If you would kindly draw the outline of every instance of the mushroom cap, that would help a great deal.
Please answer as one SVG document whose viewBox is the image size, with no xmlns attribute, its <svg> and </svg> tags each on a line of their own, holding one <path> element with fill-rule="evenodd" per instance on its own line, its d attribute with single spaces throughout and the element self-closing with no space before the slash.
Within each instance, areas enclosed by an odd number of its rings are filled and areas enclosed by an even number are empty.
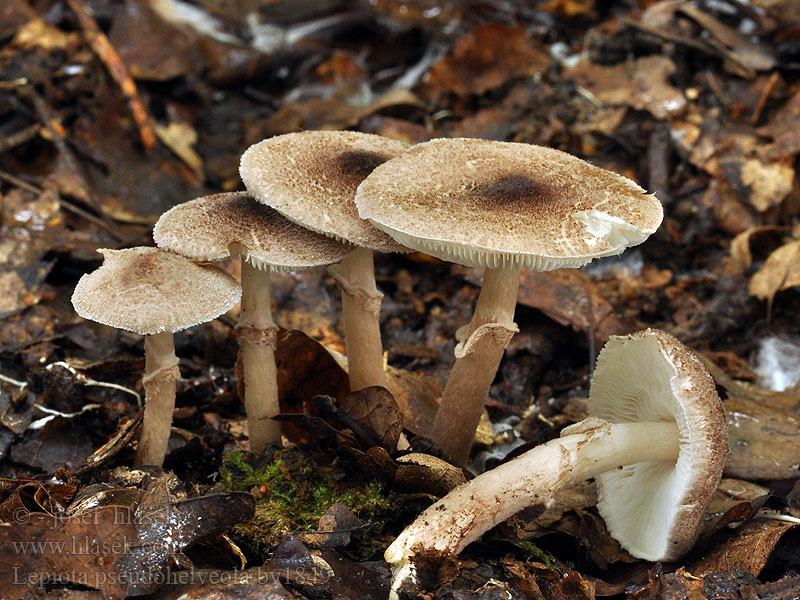
<svg viewBox="0 0 800 600">
<path fill-rule="evenodd" d="M 237 281 L 225 272 L 215 267 L 197 265 L 185 257 L 152 247 L 137 247 L 123 250 L 99 249 L 104 258 L 103 264 L 93 272 L 82 276 L 73 292 L 72 303 L 77 313 L 84 318 L 114 327 L 145 335 L 167 332 L 175 332 L 213 319 L 224 313 L 239 301 L 242 289 Z"/>
<path fill-rule="evenodd" d="M 361 181 L 377 166 L 398 155 L 407 147 L 405 143 L 376 135 L 347 131 L 307 131 L 276 136 L 253 145 L 243 154 L 240 164 L 240 175 L 248 191 L 258 201 L 272 207 L 295 223 L 319 233 L 360 246 L 384 252 L 407 252 L 408 250 L 390 237 L 359 217 L 354 201 L 356 190 Z"/>
<path fill-rule="evenodd" d="M 676 421 L 679 429 L 680 449 L 677 461 L 652 461 L 635 463 L 600 475 L 596 478 L 598 491 L 598 508 L 611 534 L 633 556 L 653 561 L 675 559 L 690 549 L 711 496 L 719 483 L 727 453 L 727 431 L 723 408 L 712 378 L 696 355 L 672 336 L 662 331 L 648 329 L 626 336 L 612 336 L 598 356 L 589 398 L 589 414 L 613 423 L 648 421 Z"/>
<path fill-rule="evenodd" d="M 406 246 L 465 266 L 494 268 L 509 267 L 549 270 L 564 267 L 579 267 L 598 257 L 620 254 L 625 248 L 643 242 L 661 223 L 663 212 L 660 202 L 629 179 L 586 162 L 562 151 L 528 144 L 460 138 L 456 139 L 438 139 L 416 145 L 401 155 L 377 167 L 359 186 L 356 197 L 359 214 Z"/>
<path fill-rule="evenodd" d="M 161 215 L 153 230 L 153 237 L 159 247 L 195 260 L 216 261 L 228 259 L 232 252 L 241 254 L 244 259 L 258 269 L 294 270 L 336 263 L 353 250 L 352 246 L 314 232 L 293 223 L 271 208 L 257 202 L 245 192 L 219 194 L 198 198 L 176 206 Z"/>
</svg>

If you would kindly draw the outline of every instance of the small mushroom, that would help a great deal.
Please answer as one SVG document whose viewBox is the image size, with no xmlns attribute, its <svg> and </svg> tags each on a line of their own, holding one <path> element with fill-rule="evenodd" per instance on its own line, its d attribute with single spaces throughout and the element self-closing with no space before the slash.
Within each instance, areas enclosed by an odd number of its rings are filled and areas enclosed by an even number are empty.
<svg viewBox="0 0 800 600">
<path fill-rule="evenodd" d="M 727 453 L 727 433 L 723 408 L 711 376 L 696 356 L 675 338 L 661 331 L 650 329 L 627 336 L 612 336 L 599 355 L 590 392 L 588 419 L 563 430 L 562 437 L 537 447 L 459 487 L 424 511 L 389 547 L 384 556 L 394 570 L 393 598 L 407 580 L 413 584 L 416 577 L 416 555 L 454 555 L 491 528 L 527 506 L 550 506 L 558 489 L 595 477 L 598 490 L 598 508 L 612 536 L 633 556 L 651 561 L 674 560 L 690 549 L 710 498 L 720 480 Z"/>
<path fill-rule="evenodd" d="M 592 165 L 566 153 L 534 145 L 470 139 L 439 139 L 416 145 L 398 157 L 379 166 L 360 184 L 355 199 L 360 215 L 405 246 L 455 263 L 487 269 L 471 323 L 457 332 L 456 360 L 447 382 L 431 435 L 456 464 L 465 464 L 487 395 L 507 344 L 518 329 L 513 319 L 522 268 L 541 270 L 583 266 L 595 258 L 621 254 L 627 247 L 641 243 L 660 225 L 663 214 L 660 202 L 627 178 Z"/>
<path fill-rule="evenodd" d="M 151 247 L 139 247 L 121 250 L 99 249 L 105 260 L 96 271 L 82 276 L 73 292 L 72 303 L 77 313 L 84 318 L 145 336 L 145 374 L 143 380 L 145 392 L 145 405 L 142 428 L 136 458 L 136 465 L 162 465 L 170 434 L 176 392 L 175 382 L 180 376 L 174 346 L 173 333 L 213 319 L 230 309 L 240 298 L 241 288 L 237 281 L 219 269 L 197 265 L 183 257 Z"/>
<path fill-rule="evenodd" d="M 292 221 L 311 230 L 352 244 L 357 247 L 338 264 L 329 268 L 342 293 L 343 318 L 351 391 L 373 386 L 386 386 L 379 321 L 380 304 L 383 295 L 377 290 L 374 278 L 373 251 L 390 252 L 407 252 L 405 248 L 387 235 L 359 217 L 353 200 L 358 185 L 376 166 L 401 153 L 407 147 L 404 143 L 375 135 L 346 131 L 308 131 L 277 136 L 252 145 L 241 158 L 240 173 L 247 190 L 260 202 L 270 206 Z"/>
<path fill-rule="evenodd" d="M 163 214 L 154 227 L 153 237 L 159 247 L 199 261 L 221 261 L 238 254 L 241 258 L 242 280 L 242 308 L 238 328 L 245 384 L 245 406 L 247 415 L 250 450 L 259 454 L 268 443 L 279 442 L 281 438 L 280 423 L 272 419 L 279 411 L 276 365 L 274 356 L 277 328 L 272 318 L 271 307 L 270 270 L 289 271 L 336 263 L 352 250 L 351 246 L 301 227 L 288 220 L 273 209 L 258 203 L 246 193 L 223 193 L 196 199 L 176 206 Z"/>
</svg>

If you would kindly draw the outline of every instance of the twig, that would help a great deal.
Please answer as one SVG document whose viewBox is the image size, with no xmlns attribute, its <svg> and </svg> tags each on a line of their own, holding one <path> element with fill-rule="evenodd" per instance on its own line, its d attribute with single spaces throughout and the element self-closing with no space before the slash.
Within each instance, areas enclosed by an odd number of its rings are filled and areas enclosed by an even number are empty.
<svg viewBox="0 0 800 600">
<path fill-rule="evenodd" d="M 74 376 L 76 380 L 86 386 L 91 386 L 102 387 L 119 390 L 132 395 L 136 398 L 138 407 L 141 408 L 141 396 L 135 391 L 129 388 L 113 383 L 97 381 L 77 371 L 70 365 L 62 360 L 46 365 L 45 369 L 49 371 L 56 366 L 62 367 L 68 371 Z"/>
<path fill-rule="evenodd" d="M 763 88 L 750 119 L 750 124 L 754 126 L 759 119 L 768 98 L 780 78 L 778 71 L 772 73 Z"/>
<path fill-rule="evenodd" d="M 30 140 L 37 136 L 41 128 L 40 124 L 36 123 L 16 132 L 0 138 L 0 153 L 5 152 Z"/>
<path fill-rule="evenodd" d="M 66 0 L 77 17 L 87 41 L 91 47 L 118 85 L 131 111 L 134 120 L 137 126 L 142 143 L 146 152 L 150 152 L 155 145 L 157 139 L 150 122 L 149 116 L 138 92 L 136 85 L 120 57 L 108 39 L 91 16 L 82 0 Z"/>
</svg>

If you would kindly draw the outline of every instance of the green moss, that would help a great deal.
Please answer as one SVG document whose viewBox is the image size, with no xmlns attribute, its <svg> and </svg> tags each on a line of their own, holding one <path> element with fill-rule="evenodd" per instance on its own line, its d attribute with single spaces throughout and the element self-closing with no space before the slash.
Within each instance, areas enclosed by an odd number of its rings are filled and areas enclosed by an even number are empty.
<svg viewBox="0 0 800 600">
<path fill-rule="evenodd" d="M 260 555 L 276 545 L 281 535 L 316 530 L 321 516 L 335 503 L 342 503 L 363 521 L 375 522 L 380 520 L 380 514 L 390 509 L 391 500 L 383 494 L 380 482 L 355 482 L 351 472 L 348 477 L 343 477 L 340 469 L 320 466 L 296 450 L 277 451 L 267 457 L 249 455 L 239 451 L 227 454 L 220 470 L 220 485 L 224 490 L 249 491 L 258 497 L 253 519 L 236 527 L 233 532 L 236 542 L 252 552 Z"/>
<path fill-rule="evenodd" d="M 520 540 L 516 540 L 512 542 L 518 547 L 523 550 L 531 557 L 541 562 L 549 569 L 556 572 L 558 569 L 546 552 L 542 550 L 535 544 L 529 541 Z"/>
</svg>

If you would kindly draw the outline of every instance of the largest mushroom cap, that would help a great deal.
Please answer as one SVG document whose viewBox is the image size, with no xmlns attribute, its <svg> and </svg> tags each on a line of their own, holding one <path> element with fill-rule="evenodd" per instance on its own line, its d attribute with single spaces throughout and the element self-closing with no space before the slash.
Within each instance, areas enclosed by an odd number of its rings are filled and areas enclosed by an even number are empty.
<svg viewBox="0 0 800 600">
<path fill-rule="evenodd" d="M 81 277 L 73 293 L 72 302 L 77 313 L 82 317 L 114 327 L 146 335 L 164 332 L 175 332 L 214 319 L 234 306 L 241 296 L 241 287 L 235 279 L 220 269 L 198 265 L 184 257 L 151 247 L 140 247 L 121 250 L 99 249 L 105 260 L 97 270 Z"/>
<path fill-rule="evenodd" d="M 712 378 L 697 357 L 676 339 L 662 331 L 648 329 L 628 336 L 612 336 L 598 357 L 589 399 L 589 413 L 612 423 L 647 421 L 677 422 L 680 441 L 680 453 L 677 461 L 648 461 L 625 466 L 598 476 L 598 508 L 612 536 L 634 556 L 650 560 L 673 560 L 690 549 L 710 498 L 719 483 L 727 453 L 727 435 L 723 409 Z"/>
<path fill-rule="evenodd" d="M 586 162 L 564 152 L 534 145 L 473 139 L 437 139 L 414 146 L 400 156 L 377 167 L 359 186 L 356 201 L 360 215 L 408 247 L 451 261 L 475 267 L 523 267 L 541 270 L 581 266 L 598 257 L 620 254 L 625 248 L 643 242 L 661 223 L 663 212 L 660 202 L 629 179 Z"/>
<path fill-rule="evenodd" d="M 401 153 L 407 146 L 402 142 L 377 135 L 346 131 L 309 131 L 276 136 L 253 145 L 243 154 L 240 164 L 240 175 L 248 191 L 259 201 L 272 207 L 289 219 L 313 231 L 367 248 L 384 252 L 405 252 L 409 251 L 389 236 L 360 218 L 354 202 L 357 187 L 374 168 Z"/>
<path fill-rule="evenodd" d="M 217 261 L 230 258 L 231 244 L 236 245 L 245 260 L 257 268 L 273 267 L 278 270 L 292 270 L 336 263 L 353 250 L 352 246 L 306 229 L 287 219 L 270 207 L 257 203 L 249 194 L 240 192 L 211 195 L 180 204 L 161 215 L 153 230 L 153 236 L 157 246 L 196 260 Z"/>
</svg>

